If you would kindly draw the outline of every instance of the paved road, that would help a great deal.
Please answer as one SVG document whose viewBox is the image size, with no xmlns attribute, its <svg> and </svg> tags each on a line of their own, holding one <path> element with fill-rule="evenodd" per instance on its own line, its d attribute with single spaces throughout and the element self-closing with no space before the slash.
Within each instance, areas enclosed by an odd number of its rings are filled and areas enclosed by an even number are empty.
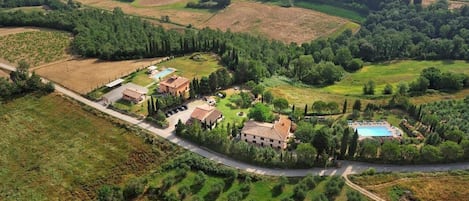
<svg viewBox="0 0 469 201">
<path fill-rule="evenodd" d="M 366 163 L 350 161 L 340 161 L 342 167 L 336 168 L 287 169 L 280 169 L 266 168 L 248 164 L 234 160 L 222 155 L 202 148 L 192 143 L 175 136 L 174 131 L 174 124 L 172 123 L 168 129 L 159 129 L 141 120 L 128 116 L 107 108 L 100 104 L 89 100 L 75 93 L 56 84 L 55 89 L 59 92 L 100 111 L 109 115 L 140 127 L 147 130 L 156 135 L 164 138 L 192 152 L 196 153 L 213 161 L 235 168 L 257 174 L 277 176 L 286 176 L 290 177 L 299 176 L 304 176 L 308 174 L 319 175 L 335 175 L 346 176 L 350 174 L 358 174 L 371 167 L 375 168 L 377 172 L 411 172 L 418 171 L 427 172 L 469 169 L 469 162 L 461 163 L 442 164 L 432 165 L 408 165 L 404 166 Z M 380 198 L 352 183 L 347 179 L 347 184 L 353 188 L 363 193 L 374 200 L 382 200 Z M 14 67 L 0 63 L 0 68 L 12 71 L 16 70 Z M 183 113 L 183 121 L 189 117 Z"/>
</svg>

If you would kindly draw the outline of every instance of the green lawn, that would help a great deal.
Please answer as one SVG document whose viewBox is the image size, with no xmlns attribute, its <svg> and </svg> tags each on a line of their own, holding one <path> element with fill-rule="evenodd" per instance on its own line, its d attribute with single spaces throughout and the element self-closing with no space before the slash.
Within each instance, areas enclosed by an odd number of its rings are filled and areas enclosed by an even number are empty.
<svg viewBox="0 0 469 201">
<path fill-rule="evenodd" d="M 195 76 L 199 78 L 203 76 L 207 76 L 211 73 L 223 67 L 218 59 L 217 55 L 209 53 L 194 53 L 201 55 L 204 61 L 197 61 L 189 58 L 192 56 L 179 57 L 166 62 L 161 63 L 157 66 L 162 67 L 168 67 L 177 69 L 176 74 L 185 77 L 192 80 Z"/>
<path fill-rule="evenodd" d="M 253 181 L 248 196 L 244 200 L 254 200 L 258 201 L 271 200 L 280 200 L 291 197 L 293 194 L 294 185 L 298 182 L 300 178 L 290 178 L 288 183 L 280 195 L 275 195 L 272 190 L 279 181 L 279 177 L 260 177 L 260 181 Z M 189 194 L 184 200 L 192 200 L 194 196 L 204 198 L 210 190 L 211 185 L 223 181 L 222 177 L 207 175 L 207 179 L 202 188 L 194 194 L 189 193 Z M 182 186 L 191 186 L 197 173 L 193 171 L 189 171 L 184 179 L 174 185 L 167 191 L 178 195 L 177 190 Z M 318 197 L 320 193 L 324 193 L 326 184 L 330 179 L 330 177 L 325 177 L 319 182 L 315 188 L 307 192 L 306 200 L 314 200 L 314 198 Z M 171 171 L 169 172 L 160 173 L 152 175 L 149 181 L 149 185 L 156 187 L 161 186 L 162 181 L 170 175 L 174 176 L 176 171 Z M 231 192 L 240 191 L 241 184 L 245 182 L 241 179 L 237 179 L 230 188 L 226 189 L 216 200 L 228 200 L 228 196 Z M 338 201 L 343 201 L 347 200 L 346 195 L 346 191 L 351 189 L 345 186 L 344 187 L 339 195 L 336 199 Z"/>
<path fill-rule="evenodd" d="M 346 95 L 360 95 L 363 93 L 362 89 L 364 84 L 371 80 L 373 80 L 376 84 L 375 94 L 381 94 L 386 84 L 389 83 L 395 86 L 400 82 L 411 82 L 417 78 L 422 70 L 428 67 L 437 67 L 443 71 L 449 71 L 457 73 L 462 73 L 469 74 L 469 64 L 465 61 L 422 61 L 407 60 L 403 61 L 397 61 L 381 64 L 375 64 L 363 67 L 362 69 L 354 73 L 349 73 L 339 82 L 333 85 L 323 88 L 324 91 L 330 93 Z"/>
<path fill-rule="evenodd" d="M 144 142 L 143 138 L 137 137 L 135 133 L 114 124 L 101 115 L 95 115 L 81 108 L 79 104 L 74 103 L 55 94 L 39 97 L 29 95 L 0 105 L 0 147 L 2 151 L 0 155 L 0 200 L 53 200 L 59 198 L 65 200 L 83 200 L 94 199 L 97 188 L 104 184 L 118 184 L 129 177 L 141 175 L 165 162 L 175 152 L 174 148 L 168 150 L 170 143 L 162 140 L 158 142 L 159 146 L 152 147 Z"/>
<path fill-rule="evenodd" d="M 331 15 L 349 19 L 355 22 L 360 23 L 364 22 L 367 16 L 363 16 L 359 13 L 355 11 L 335 6 L 324 4 L 309 2 L 302 1 L 294 2 L 295 6 L 304 8 L 314 10 L 325 13 Z"/>
<path fill-rule="evenodd" d="M 340 106 L 345 101 L 343 100 L 348 99 L 349 104 L 350 108 L 352 104 L 356 97 L 348 97 L 341 94 L 336 94 L 322 90 L 321 88 L 307 85 L 297 82 L 292 81 L 285 77 L 278 76 L 274 76 L 270 78 L 264 79 L 262 83 L 266 86 L 266 90 L 270 90 L 273 94 L 275 98 L 281 97 L 286 98 L 289 102 L 289 104 L 295 104 L 299 108 L 304 108 L 304 105 L 307 104 L 311 107 L 314 102 L 320 100 L 328 102 L 333 101 L 337 102 Z M 367 100 L 362 100 L 362 104 L 366 104 Z"/>
<path fill-rule="evenodd" d="M 148 74 L 146 73 L 146 69 L 144 69 L 137 72 L 131 74 L 127 77 L 126 78 L 126 82 L 131 82 L 138 85 L 142 86 L 146 87 L 145 86 L 149 85 L 155 81 L 154 79 L 150 78 Z"/>
<path fill-rule="evenodd" d="M 229 97 L 225 97 L 227 98 L 217 100 L 216 108 L 221 111 L 224 116 L 224 118 L 222 122 L 223 124 L 230 123 L 232 126 L 235 121 L 238 126 L 241 122 L 242 122 L 243 118 L 247 118 L 247 111 L 248 113 L 249 109 L 233 109 L 228 105 L 231 105 L 231 102 L 229 101 Z M 243 117 L 239 116 L 238 115 L 239 112 L 244 112 L 245 115 Z"/>
</svg>

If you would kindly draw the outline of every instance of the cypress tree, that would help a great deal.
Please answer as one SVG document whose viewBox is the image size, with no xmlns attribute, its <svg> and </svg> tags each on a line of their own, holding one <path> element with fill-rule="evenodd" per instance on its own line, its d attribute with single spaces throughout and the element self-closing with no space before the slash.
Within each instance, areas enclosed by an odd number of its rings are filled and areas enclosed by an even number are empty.
<svg viewBox="0 0 469 201">
<path fill-rule="evenodd" d="M 305 103 L 304 116 L 307 116 L 308 109 L 308 105 L 306 104 Z"/>
<path fill-rule="evenodd" d="M 347 151 L 349 136 L 350 129 L 348 128 L 347 127 L 344 131 L 341 142 L 340 156 L 339 157 L 340 159 L 344 159 L 345 157 L 346 151 Z"/>
<path fill-rule="evenodd" d="M 151 116 L 153 114 L 153 110 L 152 105 L 150 102 L 150 100 L 147 100 L 147 108 L 148 116 Z"/>
<path fill-rule="evenodd" d="M 357 148 L 359 135 L 358 136 L 358 132 L 356 129 L 355 132 L 352 138 L 352 140 L 350 144 L 348 152 L 348 156 L 351 158 L 353 158 L 355 154 Z"/>
<path fill-rule="evenodd" d="M 345 114 L 347 110 L 347 99 L 345 99 L 343 106 L 343 108 L 342 113 Z"/>
</svg>

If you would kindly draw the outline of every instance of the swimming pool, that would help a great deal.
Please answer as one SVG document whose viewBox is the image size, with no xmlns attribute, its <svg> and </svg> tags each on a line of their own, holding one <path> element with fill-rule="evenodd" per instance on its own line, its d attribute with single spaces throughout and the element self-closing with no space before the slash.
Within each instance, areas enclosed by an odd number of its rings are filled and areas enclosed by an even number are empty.
<svg viewBox="0 0 469 201">
<path fill-rule="evenodd" d="M 392 132 L 387 128 L 389 127 L 381 126 L 359 126 L 355 129 L 357 129 L 359 135 L 365 137 L 378 137 L 389 136 L 393 136 Z"/>
<path fill-rule="evenodd" d="M 174 72 L 175 70 L 171 68 L 168 68 L 164 70 L 159 72 L 153 76 L 153 79 L 159 80 L 159 79 L 163 78 L 168 75 Z"/>
</svg>

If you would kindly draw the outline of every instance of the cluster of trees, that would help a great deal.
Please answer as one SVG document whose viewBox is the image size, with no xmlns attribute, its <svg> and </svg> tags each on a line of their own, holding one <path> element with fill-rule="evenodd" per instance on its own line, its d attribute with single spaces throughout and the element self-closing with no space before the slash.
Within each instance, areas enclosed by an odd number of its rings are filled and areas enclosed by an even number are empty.
<svg viewBox="0 0 469 201">
<path fill-rule="evenodd" d="M 154 123 L 158 126 L 161 127 L 165 127 L 169 126 L 169 124 L 163 111 L 164 109 L 177 105 L 181 104 L 184 100 L 182 96 L 178 97 L 169 95 L 167 96 L 163 96 L 155 100 L 152 95 L 151 98 L 147 100 L 147 110 L 148 116 L 147 114 L 146 120 L 147 120 Z"/>
<path fill-rule="evenodd" d="M 427 125 L 431 126 L 434 125 L 432 130 L 438 133 L 441 138 L 446 139 L 447 134 L 454 132 L 462 134 L 462 137 L 469 138 L 469 124 L 467 124 L 467 120 L 469 117 L 469 96 L 462 100 L 457 100 L 443 101 L 426 104 L 422 106 L 422 108 L 416 111 L 420 111 L 420 120 Z"/>
<path fill-rule="evenodd" d="M 421 72 L 420 77 L 416 80 L 409 84 L 409 92 L 412 94 L 420 94 L 425 93 L 428 89 L 450 91 L 458 91 L 464 88 L 469 87 L 469 76 L 464 74 L 460 74 L 449 72 L 441 72 L 441 70 L 435 67 L 431 67 L 425 69 Z"/>
<path fill-rule="evenodd" d="M 280 167 L 284 168 L 289 167 L 311 167 L 316 164 L 305 158 L 301 158 L 301 153 L 296 153 L 299 151 L 277 150 L 270 147 L 261 147 L 242 141 L 231 139 L 239 134 L 241 128 L 236 125 L 228 125 L 225 127 L 217 127 L 212 130 L 204 130 L 200 123 L 195 122 L 191 125 L 184 125 L 180 120 L 176 126 L 176 135 L 205 147 L 209 147 L 213 150 L 231 157 L 238 160 L 247 162 L 252 164 L 256 164 L 271 167 Z"/>
<path fill-rule="evenodd" d="M 305 0 L 303 1 L 331 5 L 353 10 L 358 12 L 364 15 L 366 15 L 371 11 L 379 10 L 383 8 L 384 7 L 386 3 L 392 2 L 393 0 L 376 1 L 374 0 Z M 421 4 L 421 1 L 415 0 L 413 4 Z M 410 0 L 406 3 L 409 4 Z"/>
<path fill-rule="evenodd" d="M 211 94 L 219 90 L 219 89 L 223 89 L 227 88 L 232 85 L 233 79 L 231 75 L 228 71 L 227 69 L 223 68 L 211 73 L 208 77 L 204 75 L 201 79 L 195 78 L 191 81 L 190 86 L 190 97 L 193 98 L 197 96 L 195 95 L 206 95 Z"/>
<path fill-rule="evenodd" d="M 54 91 L 54 85 L 51 83 L 43 83 L 40 77 L 33 72 L 31 75 L 29 72 L 29 64 L 24 61 L 20 61 L 16 71 L 10 73 L 10 79 L 0 77 L 0 100 L 8 100 L 13 98 L 24 94 L 33 92 L 50 93 Z"/>
<path fill-rule="evenodd" d="M 81 7 L 81 3 L 69 0 L 65 3 L 59 0 L 3 0 L 1 1 L 0 2 L 0 7 L 5 8 L 11 8 L 29 6 L 41 6 L 45 5 L 49 8 L 54 10 L 58 10 L 78 8 Z"/>
<path fill-rule="evenodd" d="M 244 83 L 250 80 L 256 82 L 275 74 L 283 74 L 309 84 L 322 85 L 332 84 L 342 77 L 343 71 L 339 66 L 349 71 L 358 70 L 363 64 L 362 60 L 371 61 L 382 61 L 400 58 L 435 59 L 468 59 L 469 26 L 466 22 L 469 18 L 469 7 L 465 6 L 453 11 L 448 9 L 447 2 L 441 1 L 427 8 L 409 5 L 407 1 L 389 0 L 379 6 L 379 10 L 369 15 L 357 35 L 353 35 L 349 29 L 336 37 L 316 40 L 299 46 L 293 43 L 288 45 L 281 42 L 239 33 L 225 32 L 210 29 L 194 30 L 187 30 L 183 33 L 164 30 L 138 18 L 126 16 L 118 7 L 112 12 L 90 9 L 60 10 L 45 13 L 25 13 L 21 11 L 10 13 L 0 13 L 0 25 L 9 26 L 35 26 L 52 28 L 72 32 L 75 36 L 72 46 L 76 53 L 89 57 L 98 57 L 102 59 L 115 60 L 174 55 L 205 51 L 210 51 L 221 55 L 223 61 L 234 73 L 234 83 Z M 371 6 L 375 1 L 355 1 L 359 4 Z"/>
<path fill-rule="evenodd" d="M 199 2 L 188 2 L 186 5 L 186 7 L 193 8 L 214 9 L 221 9 L 226 7 L 231 4 L 231 0 L 199 0 Z"/>
<path fill-rule="evenodd" d="M 424 146 L 420 147 L 414 144 L 399 143 L 399 142 L 390 140 L 383 142 L 373 139 L 366 139 L 361 141 L 360 142 L 355 157 L 362 160 L 373 161 L 379 160 L 391 163 L 428 163 L 461 161 L 469 159 L 469 140 L 465 139 L 459 143 L 449 140 L 447 140 L 436 145 L 428 144 L 428 140 Z"/>
</svg>

